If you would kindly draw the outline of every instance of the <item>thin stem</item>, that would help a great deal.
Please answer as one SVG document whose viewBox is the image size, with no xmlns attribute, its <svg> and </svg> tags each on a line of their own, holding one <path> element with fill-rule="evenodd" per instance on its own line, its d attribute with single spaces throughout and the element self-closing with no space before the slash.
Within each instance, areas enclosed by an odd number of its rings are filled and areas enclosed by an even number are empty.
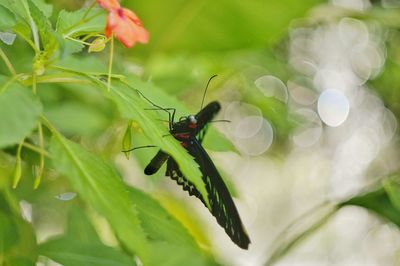
<svg viewBox="0 0 400 266">
<path fill-rule="evenodd" d="M 105 36 L 101 34 L 96 33 L 92 34 L 89 34 L 85 36 L 80 40 L 85 41 L 92 37 L 101 37 L 105 38 Z M 108 39 L 107 42 L 109 41 Z"/>
<path fill-rule="evenodd" d="M 9 59 L 2 49 L 0 47 L 0 56 L 3 60 L 11 74 L 14 76 L 18 75 L 17 74 L 15 70 L 15 69 L 11 63 Z"/>
<path fill-rule="evenodd" d="M 19 144 L 17 149 L 16 160 L 16 165 L 15 165 L 13 181 L 12 187 L 15 189 L 17 186 L 21 178 L 22 167 L 21 164 L 21 154 L 22 146 L 24 142 L 24 140 L 22 140 Z"/>
<path fill-rule="evenodd" d="M 32 74 L 32 88 L 33 94 L 36 94 L 37 92 L 37 84 L 36 75 L 34 71 Z"/>
<path fill-rule="evenodd" d="M 67 36 L 64 38 L 78 43 L 80 43 L 86 45 L 90 45 L 90 43 L 85 42 L 71 37 Z"/>
<path fill-rule="evenodd" d="M 39 166 L 39 170 L 38 174 L 35 179 L 34 184 L 34 189 L 37 189 L 41 181 L 43 175 L 44 169 L 45 160 L 44 157 L 45 157 L 43 153 L 39 152 L 40 157 Z M 44 150 L 44 142 L 42 125 L 39 121 L 38 128 L 39 142 L 39 146 L 41 150 Z"/>
<path fill-rule="evenodd" d="M 146 146 L 141 146 L 132 148 L 127 150 L 125 150 L 121 151 L 125 153 L 130 152 L 134 150 L 145 148 L 150 148 L 157 147 L 159 146 L 151 145 L 144 145 Z"/>
<path fill-rule="evenodd" d="M 109 62 L 108 71 L 107 88 L 108 92 L 110 91 L 111 85 L 111 76 L 113 60 L 114 44 L 114 36 L 111 36 L 110 53 Z"/>
<path fill-rule="evenodd" d="M 51 123 L 44 115 L 41 115 L 41 120 L 43 125 L 47 127 L 51 132 L 53 134 L 58 134 L 58 131 Z"/>
<path fill-rule="evenodd" d="M 24 147 L 29 149 L 39 154 L 43 154 L 44 156 L 49 158 L 51 157 L 49 153 L 43 149 L 42 149 L 31 144 L 26 142 L 23 142 L 22 146 L 24 146 Z"/>
<path fill-rule="evenodd" d="M 38 78 L 37 83 L 92 83 L 89 81 L 76 78 L 60 77 L 53 77 L 55 78 L 41 79 L 39 79 Z"/>
<path fill-rule="evenodd" d="M 61 66 L 53 65 L 51 65 L 47 67 L 49 68 L 56 69 L 67 73 L 71 73 L 75 74 L 79 76 L 83 76 L 87 78 L 89 77 L 87 76 L 108 76 L 108 73 L 94 72 L 82 72 L 71 69 L 66 68 Z M 111 74 L 111 77 L 113 78 L 120 79 L 123 83 L 123 79 L 126 77 L 124 75 L 116 74 Z"/>
</svg>

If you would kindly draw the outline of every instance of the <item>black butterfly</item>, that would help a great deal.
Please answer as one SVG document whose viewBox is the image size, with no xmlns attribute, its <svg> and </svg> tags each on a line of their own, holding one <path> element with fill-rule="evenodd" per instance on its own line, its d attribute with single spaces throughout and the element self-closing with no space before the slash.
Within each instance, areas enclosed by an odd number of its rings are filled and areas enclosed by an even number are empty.
<svg viewBox="0 0 400 266">
<path fill-rule="evenodd" d="M 175 108 L 165 109 L 151 103 L 159 110 L 167 111 L 169 115 L 169 124 L 170 134 L 178 140 L 194 159 L 199 166 L 208 195 L 208 199 L 210 206 L 210 211 L 217 221 L 224 229 L 233 242 L 243 249 L 247 249 L 250 242 L 248 235 L 243 225 L 235 205 L 227 187 L 221 177 L 214 164 L 207 153 L 201 145 L 208 125 L 219 111 L 221 107 L 219 103 L 215 101 L 210 103 L 202 109 L 195 115 L 190 115 L 186 117 L 182 117 L 178 122 L 174 122 Z M 144 171 L 146 175 L 151 175 L 157 172 L 166 161 L 167 163 L 166 175 L 177 182 L 186 191 L 191 195 L 195 196 L 201 200 L 206 207 L 207 206 L 203 197 L 196 187 L 183 175 L 174 159 L 166 153 L 160 150 L 150 162 L 147 166 Z"/>
</svg>

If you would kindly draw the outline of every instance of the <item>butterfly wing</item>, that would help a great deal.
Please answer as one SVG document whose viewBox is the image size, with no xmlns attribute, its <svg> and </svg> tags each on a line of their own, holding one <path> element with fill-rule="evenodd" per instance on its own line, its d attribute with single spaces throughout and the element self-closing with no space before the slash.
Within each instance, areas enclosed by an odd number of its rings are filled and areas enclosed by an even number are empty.
<svg viewBox="0 0 400 266">
<path fill-rule="evenodd" d="M 178 165 L 175 160 L 171 157 L 168 158 L 167 164 L 166 175 L 177 182 L 178 185 L 182 186 L 183 190 L 188 192 L 190 196 L 194 196 L 198 198 L 205 204 L 204 200 L 201 194 L 196 188 L 194 184 L 188 180 L 186 178 L 182 173 L 180 170 Z"/>
<path fill-rule="evenodd" d="M 233 200 L 226 186 L 211 159 L 197 139 L 191 138 L 191 145 L 187 148 L 189 152 L 195 159 L 198 164 L 203 175 L 203 180 L 205 183 L 212 214 L 220 225 L 225 229 L 225 231 L 235 244 L 242 248 L 247 249 L 250 242 L 250 240 L 243 225 Z"/>
</svg>

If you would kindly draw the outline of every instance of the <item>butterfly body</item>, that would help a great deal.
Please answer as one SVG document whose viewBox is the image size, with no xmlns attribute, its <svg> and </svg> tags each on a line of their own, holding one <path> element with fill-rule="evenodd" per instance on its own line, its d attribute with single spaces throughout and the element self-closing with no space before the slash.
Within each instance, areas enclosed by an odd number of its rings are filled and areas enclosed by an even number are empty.
<svg viewBox="0 0 400 266">
<path fill-rule="evenodd" d="M 220 104 L 215 101 L 210 103 L 202 109 L 196 114 L 183 117 L 177 122 L 173 121 L 174 114 L 170 123 L 170 134 L 181 143 L 181 144 L 194 159 L 199 166 L 206 189 L 208 193 L 209 210 L 235 244 L 244 249 L 248 248 L 250 240 L 245 230 L 230 193 L 213 162 L 201 144 L 203 140 L 207 125 L 215 116 L 221 108 Z M 150 162 L 145 169 L 145 174 L 150 175 L 158 171 L 165 162 L 167 163 L 166 175 L 177 182 L 181 187 L 191 195 L 200 199 L 207 208 L 207 205 L 202 195 L 192 183 L 182 174 L 176 161 L 166 153 L 160 150 Z"/>
</svg>

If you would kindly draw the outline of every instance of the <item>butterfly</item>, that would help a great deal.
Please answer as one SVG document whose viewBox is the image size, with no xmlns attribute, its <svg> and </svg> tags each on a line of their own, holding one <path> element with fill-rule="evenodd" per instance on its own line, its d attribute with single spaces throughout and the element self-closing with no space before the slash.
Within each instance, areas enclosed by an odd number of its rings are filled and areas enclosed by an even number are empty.
<svg viewBox="0 0 400 266">
<path fill-rule="evenodd" d="M 178 183 L 189 195 L 194 196 L 201 200 L 215 218 L 220 225 L 235 244 L 244 249 L 248 249 L 250 243 L 250 239 L 245 229 L 233 200 L 227 187 L 212 160 L 201 144 L 203 140 L 209 124 L 216 115 L 221 110 L 221 105 L 216 101 L 209 103 L 196 114 L 182 117 L 176 122 L 174 121 L 175 117 L 175 108 L 163 108 L 153 103 L 141 93 L 140 94 L 145 98 L 156 108 L 152 110 L 162 110 L 167 112 L 169 116 L 169 130 L 171 135 L 181 143 L 181 144 L 195 160 L 199 167 L 208 196 L 209 208 L 204 198 L 195 185 L 184 176 L 180 170 L 177 162 L 170 155 L 160 149 L 143 171 L 147 175 L 155 174 L 166 162 L 167 165 L 165 174 Z M 133 149 L 145 147 L 155 147 L 153 146 L 141 146 Z M 203 94 L 202 107 L 204 101 L 205 93 Z M 207 88 L 213 76 L 207 83 Z"/>
</svg>

